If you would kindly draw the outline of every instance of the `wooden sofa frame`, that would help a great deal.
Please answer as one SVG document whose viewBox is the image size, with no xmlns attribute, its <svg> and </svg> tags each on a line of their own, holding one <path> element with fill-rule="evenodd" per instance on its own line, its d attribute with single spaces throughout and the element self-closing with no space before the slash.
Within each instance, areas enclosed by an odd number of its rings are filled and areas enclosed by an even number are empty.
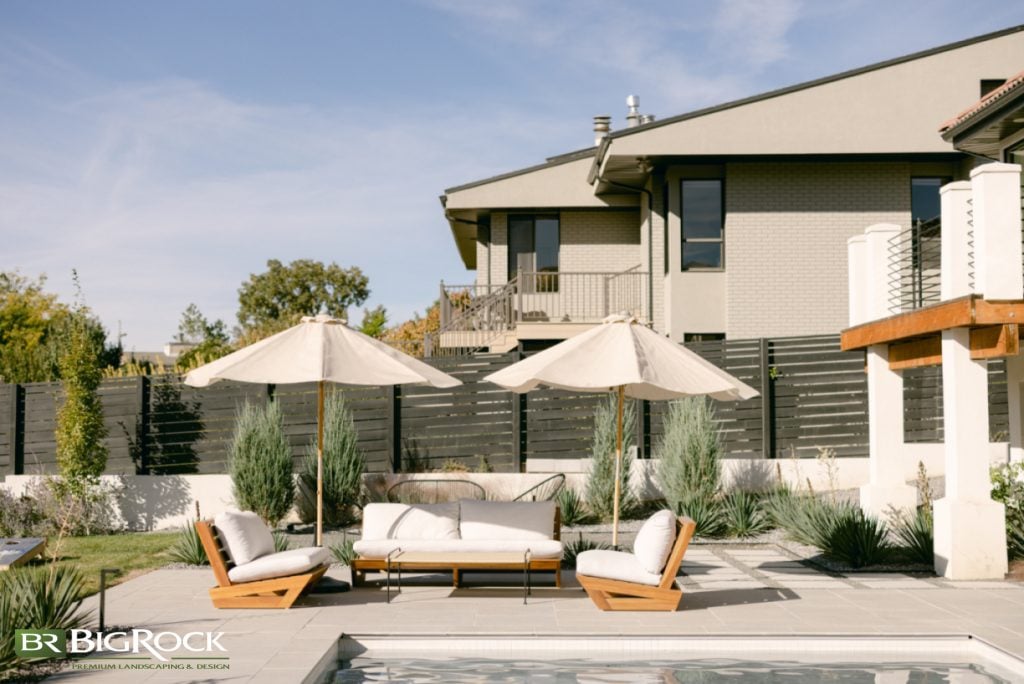
<svg viewBox="0 0 1024 684">
<path fill-rule="evenodd" d="M 683 591 L 676 585 L 676 576 L 689 543 L 695 531 L 696 523 L 688 517 L 678 517 L 676 528 L 676 538 L 658 585 L 654 586 L 577 574 L 577 579 L 597 607 L 604 611 L 677 611 Z"/>
<path fill-rule="evenodd" d="M 232 582 L 228 575 L 229 568 L 232 564 L 211 521 L 195 522 L 197 531 L 209 561 L 218 585 L 209 589 L 209 594 L 215 608 L 290 608 L 299 597 L 303 593 L 318 581 L 328 569 L 328 565 L 323 564 L 305 573 L 269 579 L 240 583 Z"/>
<path fill-rule="evenodd" d="M 379 558 L 374 559 L 357 557 L 351 562 L 352 584 L 355 587 L 365 582 L 365 572 L 370 571 L 387 571 L 387 559 Z M 561 588 L 561 558 L 530 558 L 529 567 L 531 573 L 535 571 L 554 571 L 555 587 Z M 416 563 L 417 570 L 451 571 L 453 576 L 453 586 L 457 588 L 461 585 L 461 568 L 458 563 L 449 563 L 435 566 Z M 560 540 L 560 530 L 561 522 L 560 509 L 556 505 L 553 529 L 553 540 Z M 492 568 L 486 568 L 485 570 L 500 570 L 507 569 L 500 565 L 496 565 Z M 482 569 L 474 563 L 473 570 L 478 571 Z M 516 564 L 516 568 L 522 567 Z"/>
</svg>

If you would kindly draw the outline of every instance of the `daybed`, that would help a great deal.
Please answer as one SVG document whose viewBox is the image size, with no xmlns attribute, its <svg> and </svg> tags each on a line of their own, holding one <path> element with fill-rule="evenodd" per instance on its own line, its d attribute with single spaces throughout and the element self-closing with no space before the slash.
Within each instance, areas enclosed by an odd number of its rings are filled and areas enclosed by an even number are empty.
<svg viewBox="0 0 1024 684">
<path fill-rule="evenodd" d="M 529 571 L 554 571 L 556 586 L 561 586 L 560 568 L 563 548 L 560 539 L 560 521 L 558 508 L 554 501 L 532 502 L 504 502 L 464 500 L 458 502 L 431 504 L 372 503 L 364 506 L 362 538 L 352 546 L 358 557 L 352 562 L 353 585 L 363 581 L 367 570 L 387 570 L 388 558 L 402 552 L 436 552 L 452 558 L 463 552 L 471 554 L 510 552 L 529 554 Z M 459 586 L 460 574 L 456 561 L 429 568 L 418 563 L 418 569 L 453 571 L 453 585 Z"/>
</svg>

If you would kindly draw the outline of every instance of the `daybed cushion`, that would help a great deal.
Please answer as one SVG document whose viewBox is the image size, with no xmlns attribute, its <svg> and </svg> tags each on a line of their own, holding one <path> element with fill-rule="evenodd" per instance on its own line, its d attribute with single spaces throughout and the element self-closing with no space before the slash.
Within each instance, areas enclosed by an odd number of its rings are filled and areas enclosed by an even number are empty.
<svg viewBox="0 0 1024 684">
<path fill-rule="evenodd" d="M 243 565 L 239 565 L 229 570 L 228 577 L 232 582 L 241 583 L 282 577 L 304 573 L 330 561 L 331 554 L 328 549 L 321 547 L 307 547 L 268 554 Z"/>
<path fill-rule="evenodd" d="M 554 535 L 554 520 L 556 505 L 554 501 L 534 502 L 504 502 L 461 500 L 461 510 L 460 535 L 463 540 L 512 540 L 516 541 L 529 540 L 550 540 Z"/>
<path fill-rule="evenodd" d="M 363 508 L 362 539 L 367 540 L 385 540 L 390 539 L 413 540 L 439 540 L 459 538 L 459 504 L 455 502 L 432 504 L 370 503 Z"/>
<path fill-rule="evenodd" d="M 244 565 L 257 558 L 274 552 L 274 542 L 271 531 L 257 514 L 253 512 L 225 511 L 215 516 L 214 525 L 232 562 L 236 565 Z"/>
<path fill-rule="evenodd" d="M 662 577 L 661 573 L 651 573 L 644 568 L 633 554 L 626 552 L 607 550 L 589 550 L 578 554 L 576 561 L 576 575 L 582 575 L 615 580 L 653 586 L 659 585 Z"/>
<path fill-rule="evenodd" d="M 653 514 L 642 526 L 636 536 L 633 547 L 633 552 L 637 560 L 646 571 L 660 574 L 663 570 L 675 540 L 676 526 L 676 518 L 672 511 L 665 509 Z"/>
<path fill-rule="evenodd" d="M 562 557 L 562 542 L 555 540 L 544 540 L 361 540 L 354 542 L 353 549 L 361 558 L 374 559 L 384 559 L 391 552 L 399 548 L 407 552 L 484 552 L 488 553 L 501 552 L 509 552 L 522 553 L 529 549 L 533 559 L 557 559 Z"/>
</svg>

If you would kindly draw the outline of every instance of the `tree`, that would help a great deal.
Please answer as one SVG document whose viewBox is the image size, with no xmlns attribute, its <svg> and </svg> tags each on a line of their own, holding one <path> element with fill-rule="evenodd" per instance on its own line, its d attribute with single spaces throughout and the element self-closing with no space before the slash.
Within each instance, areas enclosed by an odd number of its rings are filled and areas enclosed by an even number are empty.
<svg viewBox="0 0 1024 684">
<path fill-rule="evenodd" d="M 191 303 L 183 313 L 179 325 L 177 341 L 195 346 L 179 356 L 176 363 L 179 368 L 188 369 L 217 359 L 232 351 L 226 324 L 219 319 L 211 323 L 202 313 L 195 303 Z"/>
<path fill-rule="evenodd" d="M 381 304 L 373 309 L 364 309 L 364 314 L 362 323 L 359 329 L 362 333 L 374 338 L 380 338 L 386 333 L 387 315 L 386 309 Z"/>
<path fill-rule="evenodd" d="M 107 433 L 103 420 L 103 412 L 97 390 L 103 375 L 97 361 L 102 351 L 102 342 L 98 347 L 96 338 L 90 331 L 87 309 L 79 303 L 71 315 L 67 345 L 60 357 L 60 371 L 64 393 L 63 401 L 57 413 L 56 444 L 57 462 L 65 483 L 73 490 L 84 484 L 92 483 L 103 473 L 107 459 L 107 450 L 103 440 Z"/>
<path fill-rule="evenodd" d="M 334 262 L 325 266 L 322 262 L 311 260 L 296 260 L 287 265 L 272 259 L 267 262 L 268 271 L 253 275 L 239 289 L 239 309 L 237 315 L 240 327 L 239 337 L 242 342 L 250 342 L 286 328 L 297 323 L 302 316 L 325 312 L 334 317 L 345 317 L 349 307 L 361 305 L 369 296 L 368 279 L 358 267 L 343 268 Z"/>
<path fill-rule="evenodd" d="M 409 354 L 418 357 L 423 357 L 424 353 L 423 345 L 426 334 L 436 335 L 440 328 L 440 301 L 435 301 L 425 312 L 423 316 L 415 313 L 413 318 L 387 331 L 381 339 Z"/>
</svg>

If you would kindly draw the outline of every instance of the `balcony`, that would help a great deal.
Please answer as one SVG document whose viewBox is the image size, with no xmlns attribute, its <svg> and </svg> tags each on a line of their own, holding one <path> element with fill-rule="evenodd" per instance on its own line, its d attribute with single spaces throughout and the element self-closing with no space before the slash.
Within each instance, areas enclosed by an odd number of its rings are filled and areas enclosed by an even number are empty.
<svg viewBox="0 0 1024 684">
<path fill-rule="evenodd" d="M 610 314 L 625 312 L 649 321 L 650 313 L 648 299 L 649 275 L 637 266 L 620 272 L 569 272 L 557 271 L 535 272 L 520 271 L 509 281 L 500 285 L 440 285 L 440 331 L 425 342 L 425 355 L 432 356 L 487 351 L 508 351 L 522 339 L 562 339 L 601 321 Z"/>
</svg>

